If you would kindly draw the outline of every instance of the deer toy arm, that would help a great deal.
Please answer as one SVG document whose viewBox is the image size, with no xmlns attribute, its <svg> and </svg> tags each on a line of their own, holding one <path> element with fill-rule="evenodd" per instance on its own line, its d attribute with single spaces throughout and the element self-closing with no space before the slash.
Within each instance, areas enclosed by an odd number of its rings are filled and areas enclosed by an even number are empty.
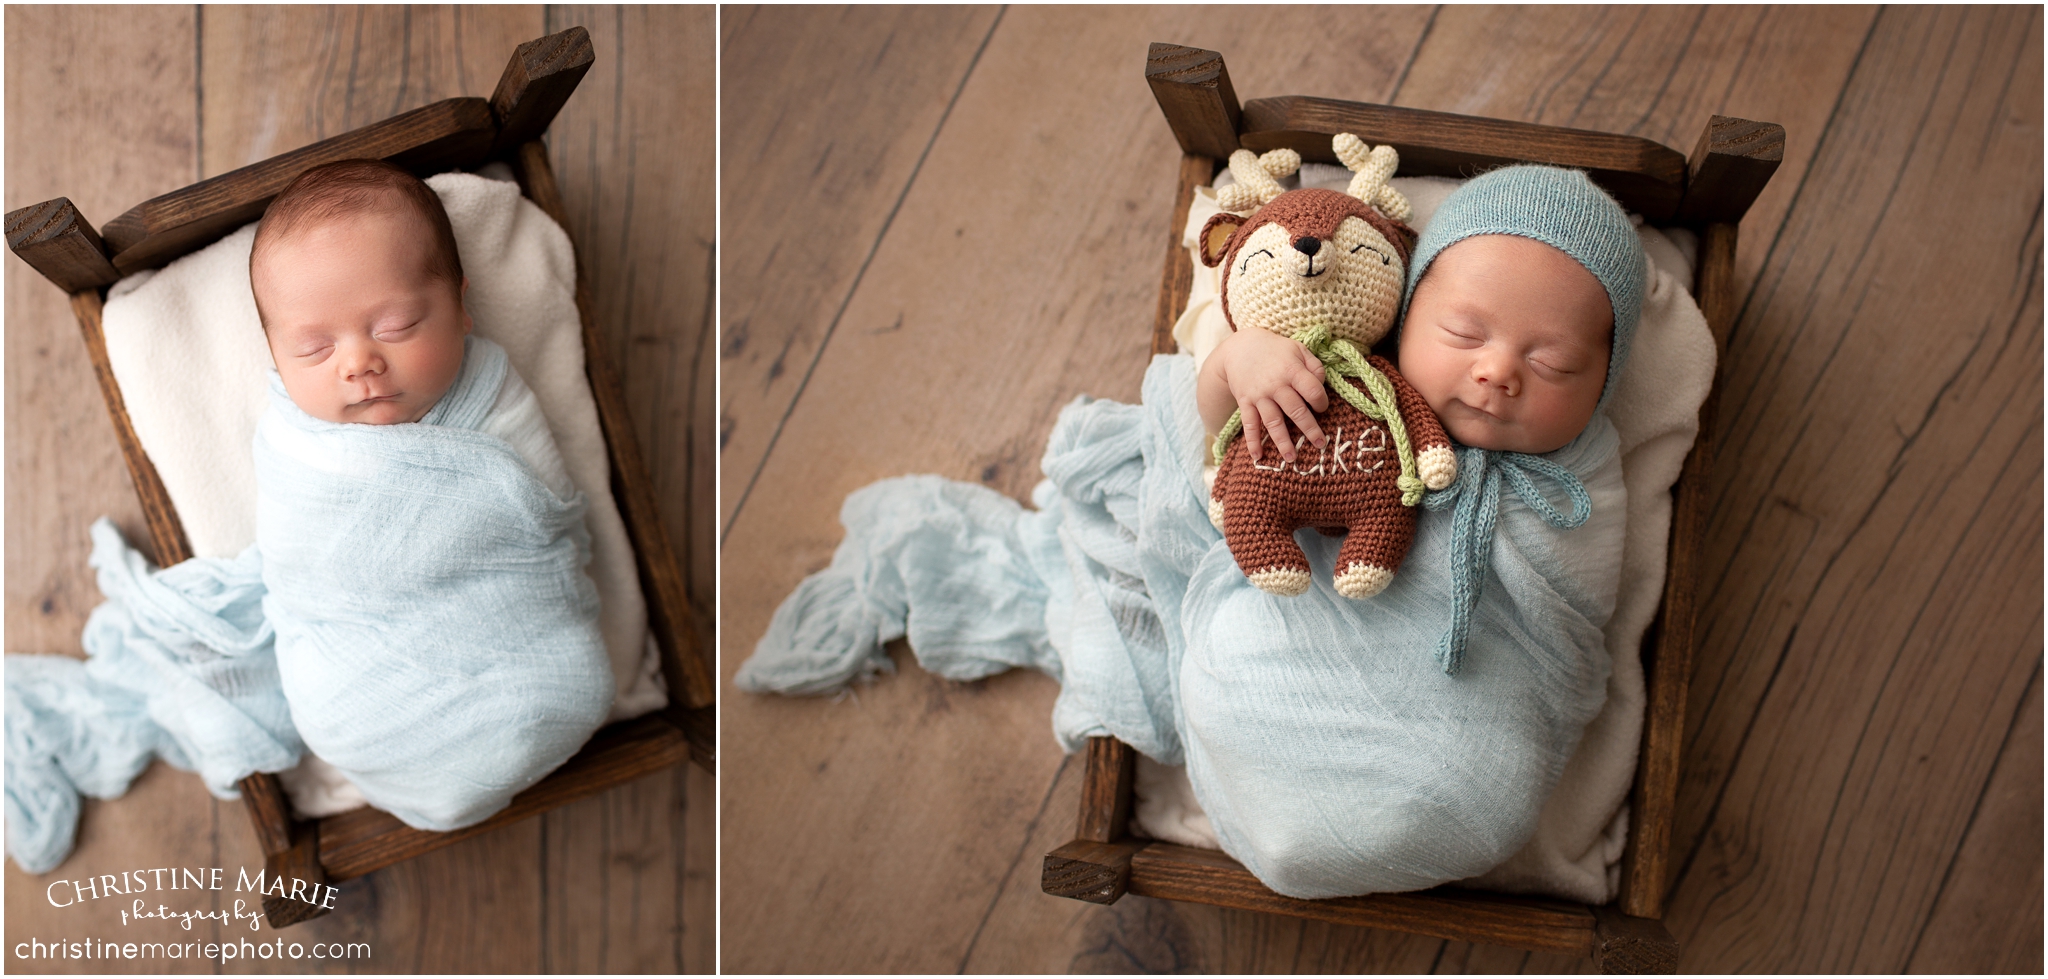
<svg viewBox="0 0 2048 979">
<path fill-rule="evenodd" d="M 1455 481 L 1457 473 L 1456 459 L 1450 441 L 1439 420 L 1425 400 L 1389 361 L 1377 356 L 1370 356 L 1369 361 L 1389 378 L 1395 388 L 1397 407 L 1405 423 L 1416 454 L 1418 473 L 1427 489 L 1444 490 Z"/>
</svg>

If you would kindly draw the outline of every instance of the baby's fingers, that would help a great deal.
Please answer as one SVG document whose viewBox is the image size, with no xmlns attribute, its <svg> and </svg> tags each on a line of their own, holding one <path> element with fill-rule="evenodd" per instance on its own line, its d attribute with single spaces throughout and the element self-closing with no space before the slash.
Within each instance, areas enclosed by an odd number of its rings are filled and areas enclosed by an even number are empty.
<svg viewBox="0 0 2048 979">
<path fill-rule="evenodd" d="M 1260 399 L 1253 412 L 1247 414 L 1247 438 L 1254 438 L 1255 434 L 1250 423 L 1250 419 L 1257 418 L 1258 426 L 1271 437 L 1282 459 L 1291 463 L 1296 457 L 1295 446 L 1287 425 L 1287 414 L 1271 399 Z M 1253 453 L 1252 457 L 1255 462 L 1259 459 L 1259 444 L 1255 441 L 1250 447 Z"/>
<path fill-rule="evenodd" d="M 1319 362 L 1311 373 L 1297 374 L 1291 381 L 1291 386 L 1313 411 L 1326 411 L 1330 406 L 1322 367 Z M 1312 434 L 1311 438 L 1320 446 L 1322 443 L 1318 434 Z M 1304 425 L 1304 431 L 1313 431 L 1310 427 Z"/>
<path fill-rule="evenodd" d="M 1324 447 L 1326 441 L 1314 415 L 1314 409 L 1294 390 L 1283 389 L 1275 397 L 1287 417 L 1292 419 L 1299 430 L 1310 442 L 1319 448 Z M 1320 398 L 1322 390 L 1321 385 L 1317 385 L 1313 392 Z"/>
</svg>

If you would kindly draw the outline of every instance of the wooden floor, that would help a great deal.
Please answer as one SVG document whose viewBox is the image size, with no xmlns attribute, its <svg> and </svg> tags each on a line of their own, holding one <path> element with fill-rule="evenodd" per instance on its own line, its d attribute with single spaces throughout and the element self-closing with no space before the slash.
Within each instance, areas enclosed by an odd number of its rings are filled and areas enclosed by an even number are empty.
<svg viewBox="0 0 2048 979">
<path fill-rule="evenodd" d="M 67 195 L 98 225 L 147 198 L 441 98 L 489 94 L 517 44 L 578 24 L 590 30 L 597 62 L 550 130 L 551 156 L 671 537 L 685 561 L 704 639 L 709 643 L 715 589 L 713 279 L 714 12 L 708 7 L 255 8 L 11 6 L 6 12 L 6 208 Z M 371 959 L 228 962 L 225 971 L 700 972 L 714 968 L 714 814 L 711 776 L 687 765 L 342 885 L 336 914 L 280 933 L 289 942 L 367 942 Z M 85 563 L 88 522 L 107 513 L 136 541 L 144 525 L 74 322 L 61 294 L 18 260 L 6 258 L 6 649 L 78 654 L 80 629 L 99 596 Z M 122 800 L 87 804 L 77 852 L 46 879 L 6 864 L 6 948 L 28 940 L 197 941 L 273 937 L 211 922 L 122 924 L 114 900 L 58 909 L 44 901 L 45 881 L 143 867 L 260 867 L 260 852 L 240 803 L 213 801 L 195 776 L 156 766 Z M 210 962 L 37 962 L 7 958 L 8 971 L 213 971 Z M 187 909 L 233 910 L 232 892 Z"/>
<path fill-rule="evenodd" d="M 1710 534 L 1668 919 L 1688 971 L 2039 971 L 2042 967 L 2042 25 L 2038 8 L 1280 8 L 724 8 L 721 19 L 724 181 L 721 428 L 722 656 L 728 678 L 793 585 L 830 561 L 842 497 L 874 479 L 921 471 L 983 482 L 1026 500 L 1054 413 L 1078 394 L 1135 401 L 1147 351 L 1178 153 L 1141 76 L 1146 42 L 1163 39 L 1223 51 L 1239 96 L 1313 94 L 1638 134 L 1687 152 L 1713 112 L 1778 122 L 1789 132 L 1785 164 L 1740 229 L 1741 315 L 1725 350 Z M 1104 909 L 1039 893 L 1039 857 L 1071 833 L 1080 764 L 1062 757 L 1050 734 L 1051 680 L 1015 673 L 964 686 L 935 680 L 898 649 L 901 672 L 836 701 L 723 694 L 722 961 L 729 971 L 1575 971 L 1587 962 L 1135 898 Z"/>
</svg>

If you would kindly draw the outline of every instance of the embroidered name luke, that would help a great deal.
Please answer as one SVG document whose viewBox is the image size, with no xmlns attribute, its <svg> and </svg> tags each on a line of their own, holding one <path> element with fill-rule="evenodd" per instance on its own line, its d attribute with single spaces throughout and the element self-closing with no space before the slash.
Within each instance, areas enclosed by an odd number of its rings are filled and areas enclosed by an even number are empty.
<svg viewBox="0 0 2048 979">
<path fill-rule="evenodd" d="M 1296 441 L 1297 459 L 1292 464 L 1282 460 L 1276 451 L 1270 456 L 1276 464 L 1268 465 L 1261 461 L 1251 461 L 1255 469 L 1272 472 L 1287 472 L 1307 476 L 1331 475 L 1350 472 L 1367 473 L 1377 471 L 1385 461 L 1383 454 L 1389 446 L 1386 430 L 1378 425 L 1370 425 L 1354 439 L 1347 441 L 1343 427 L 1337 427 L 1326 448 L 1318 449 L 1314 464 L 1306 465 L 1307 437 L 1298 435 Z M 1364 457 L 1368 453 L 1377 455 L 1368 466 Z M 1353 453 L 1347 469 L 1346 452 Z"/>
</svg>

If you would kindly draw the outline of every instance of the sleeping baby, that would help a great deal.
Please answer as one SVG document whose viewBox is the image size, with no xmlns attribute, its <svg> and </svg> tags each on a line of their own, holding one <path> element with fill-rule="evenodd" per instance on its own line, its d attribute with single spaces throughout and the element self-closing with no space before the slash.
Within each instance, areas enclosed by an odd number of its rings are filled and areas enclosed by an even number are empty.
<svg viewBox="0 0 2048 979">
<path fill-rule="evenodd" d="M 1179 673 L 1180 732 L 1189 780 L 1220 844 L 1275 890 L 1300 898 L 1411 890 L 1481 875 L 1520 850 L 1604 695 L 1610 663 L 1602 634 L 1618 590 L 1626 504 L 1616 434 L 1599 410 L 1625 362 L 1648 270 L 1637 234 L 1621 208 L 1578 172 L 1523 165 L 1472 179 L 1442 203 L 1416 244 L 1399 344 L 1399 368 L 1460 447 L 1458 483 L 1426 498 L 1413 549 L 1389 589 L 1367 602 L 1352 602 L 1322 588 L 1296 599 L 1276 599 L 1247 586 L 1233 566 L 1208 559 L 1194 572 L 1181 608 L 1188 644 Z M 1231 338 L 1216 347 L 1204 373 L 1280 378 L 1300 357 Z M 1329 576 L 1336 548 L 1308 532 L 1299 536 L 1319 577 Z"/>
<path fill-rule="evenodd" d="M 266 607 L 277 628 L 279 674 L 301 736 L 318 757 L 347 773 L 370 801 L 424 828 L 447 829 L 479 820 L 574 753 L 610 707 L 611 671 L 599 632 L 583 509 L 534 398 L 497 345 L 472 335 L 460 258 L 439 195 L 408 173 L 379 161 L 345 161 L 308 170 L 270 205 L 252 247 L 249 278 L 277 372 L 270 410 L 258 427 L 258 546 L 265 559 Z"/>
<path fill-rule="evenodd" d="M 904 636 L 927 670 L 960 681 L 1028 665 L 1060 679 L 1052 726 L 1066 751 L 1111 735 L 1164 765 L 1182 765 L 1220 846 L 1281 894 L 1309 898 L 1419 889 L 1483 874 L 1518 852 L 1604 696 L 1611 665 L 1601 630 L 1616 605 L 1626 505 L 1616 431 L 1600 410 L 1626 360 L 1648 269 L 1629 217 L 1580 172 L 1517 166 L 1472 179 L 1435 210 L 1409 260 L 1398 368 L 1458 442 L 1456 482 L 1424 497 L 1412 547 L 1387 589 L 1366 600 L 1342 597 L 1333 585 L 1341 540 L 1304 527 L 1293 535 L 1311 563 L 1311 587 L 1294 597 L 1269 594 L 1251 583 L 1209 518 L 1209 438 L 1234 405 L 1252 432 L 1286 420 L 1288 408 L 1324 401 L 1321 372 L 1290 339 L 1232 334 L 1198 370 L 1188 355 L 1155 357 L 1136 405 L 1080 398 L 1063 410 L 1049 440 L 1030 510 L 983 486 L 923 475 L 886 480 L 849 495 L 840 514 L 848 533 L 828 568 L 807 578 L 781 605 L 735 682 L 745 690 L 822 694 L 893 666 L 882 644 Z"/>
<path fill-rule="evenodd" d="M 199 772 L 216 795 L 232 797 L 238 780 L 254 772 L 283 772 L 316 754 L 376 805 L 418 829 L 446 830 L 481 822 L 575 753 L 612 707 L 616 682 L 600 628 L 584 499 L 571 482 L 537 401 L 497 344 L 472 334 L 461 262 L 440 196 L 401 168 L 359 159 L 309 169 L 271 203 L 249 253 L 250 284 L 275 369 L 252 446 L 257 486 L 255 543 L 235 558 L 196 558 L 157 572 L 104 519 L 94 526 L 92 562 L 107 600 L 91 617 L 84 636 L 89 662 L 46 656 L 8 657 L 8 847 L 23 868 L 38 872 L 63 859 L 75 827 L 78 795 L 116 796 L 154 755 Z"/>
</svg>

